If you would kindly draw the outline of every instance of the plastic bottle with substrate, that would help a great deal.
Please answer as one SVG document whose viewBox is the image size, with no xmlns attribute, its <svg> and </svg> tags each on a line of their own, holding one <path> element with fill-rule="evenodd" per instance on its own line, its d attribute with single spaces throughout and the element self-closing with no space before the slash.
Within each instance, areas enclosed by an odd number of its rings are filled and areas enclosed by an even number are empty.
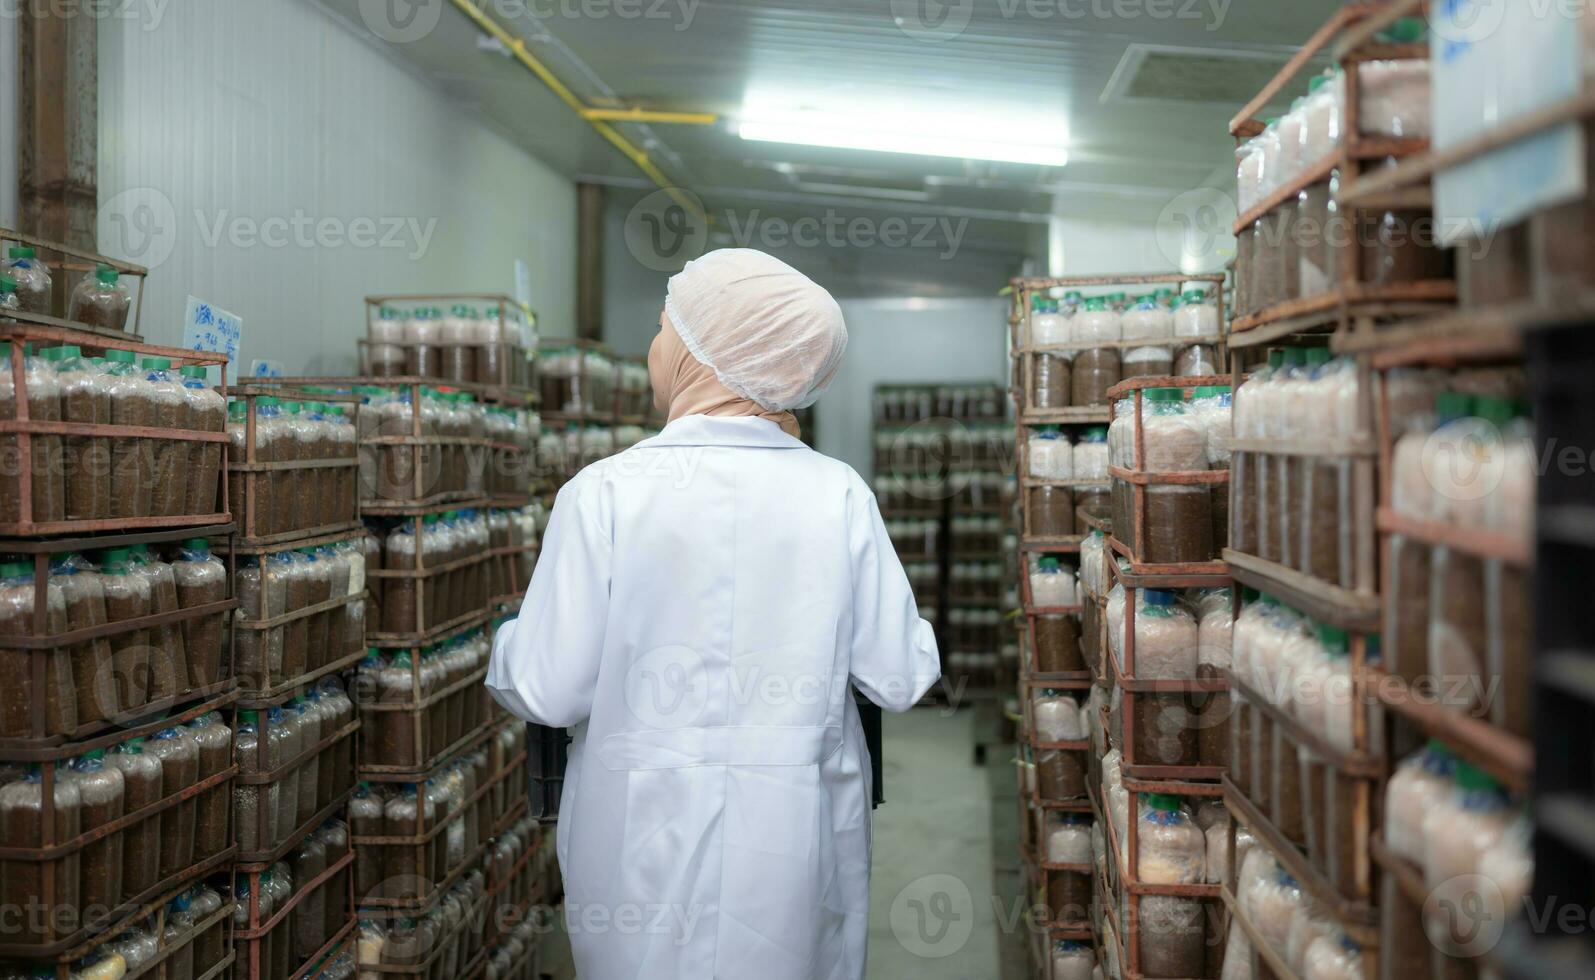
<svg viewBox="0 0 1595 980">
<path fill-rule="evenodd" d="M 151 646 L 148 697 L 151 702 L 163 701 L 174 698 L 187 690 L 189 673 L 186 648 L 180 623 L 169 623 L 153 627 L 149 632 Z M 137 574 L 146 579 L 150 586 L 150 613 L 157 614 L 176 612 L 181 608 L 174 574 L 170 565 L 154 556 L 145 545 L 136 545 L 131 550 L 132 566 Z"/>
<path fill-rule="evenodd" d="M 271 707 L 264 716 L 264 729 L 268 744 L 268 755 L 273 771 L 279 773 L 276 814 L 276 831 L 272 845 L 280 844 L 297 828 L 299 785 L 295 770 L 282 768 L 298 757 L 303 748 L 293 717 L 281 707 Z"/>
<path fill-rule="evenodd" d="M 74 289 L 71 295 L 67 319 L 90 326 L 120 331 L 125 329 L 130 303 L 130 295 L 126 286 L 120 280 L 120 273 L 111 266 L 100 264 L 95 271 L 85 276 Z"/>
<path fill-rule="evenodd" d="M 171 439 L 145 439 L 144 451 L 150 456 L 149 471 L 152 482 L 151 515 L 166 517 L 183 515 L 187 497 L 187 482 L 182 471 L 187 463 L 190 443 Z M 140 364 L 144 372 L 151 411 L 151 426 L 168 431 L 176 431 L 188 428 L 188 400 L 184 388 L 172 371 L 170 359 L 146 356 Z"/>
<path fill-rule="evenodd" d="M 188 461 L 184 470 L 185 484 L 185 501 L 180 511 L 185 514 L 202 515 L 218 512 L 222 443 L 197 441 L 188 444 Z M 207 369 L 197 365 L 188 365 L 179 369 L 188 406 L 188 428 L 209 433 L 224 432 L 227 420 L 227 406 L 221 395 L 207 384 Z"/>
<path fill-rule="evenodd" d="M 103 914 L 119 905 L 123 891 L 123 841 L 121 832 L 109 834 L 85 846 L 80 853 L 81 899 L 84 912 Z M 81 799 L 81 818 L 86 828 L 98 828 L 121 818 L 125 812 L 125 791 L 123 774 L 119 768 L 104 765 L 104 750 L 97 749 L 87 752 L 73 763 Z"/>
<path fill-rule="evenodd" d="M 174 727 L 158 731 L 145 746 L 145 751 L 161 761 L 163 792 L 168 796 L 179 793 L 198 782 L 200 743 L 186 730 Z M 191 797 L 165 809 L 161 815 L 160 875 L 165 879 L 183 870 L 193 863 L 196 800 Z"/>
<path fill-rule="evenodd" d="M 158 757 L 144 752 L 145 738 L 136 738 L 122 744 L 102 759 L 105 765 L 118 769 L 123 776 L 125 812 L 132 813 L 154 804 L 165 796 L 162 762 Z M 160 880 L 161 818 L 157 814 L 136 822 L 123 831 L 123 875 L 122 900 L 129 900 L 146 892 Z"/>
<path fill-rule="evenodd" d="M 64 440 L 64 497 L 65 517 L 69 520 L 97 520 L 111 515 L 111 441 L 104 436 L 66 436 Z M 106 425 L 112 422 L 109 379 L 83 360 L 79 347 L 66 346 L 45 350 L 44 354 L 54 366 L 60 399 L 60 419 L 66 423 Z"/>
<path fill-rule="evenodd" d="M 1144 884 L 1200 884 L 1205 880 L 1206 868 L 1205 837 L 1192 818 L 1183 809 L 1179 797 L 1162 794 L 1145 794 L 1137 827 L 1138 864 L 1135 879 Z"/>
<path fill-rule="evenodd" d="M 318 811 L 319 761 L 317 754 L 310 753 L 297 769 L 298 789 L 297 809 L 293 826 L 300 827 Z M 305 699 L 301 696 L 291 700 L 285 709 L 298 733 L 300 755 L 307 753 L 321 741 L 322 733 L 319 713 L 312 710 Z"/>
<path fill-rule="evenodd" d="M 48 265 L 39 259 L 35 247 L 18 245 L 10 247 L 7 258 L 0 266 L 0 273 L 14 282 L 18 308 L 25 312 L 48 315 L 52 313 L 52 300 L 53 280 Z"/>
<path fill-rule="evenodd" d="M 1449 798 L 1455 781 L 1456 757 L 1442 744 L 1432 739 L 1426 747 L 1401 762 L 1387 784 L 1384 831 L 1385 845 L 1391 852 L 1416 863 L 1423 862 L 1425 848 L 1424 825 L 1429 813 Z"/>
</svg>

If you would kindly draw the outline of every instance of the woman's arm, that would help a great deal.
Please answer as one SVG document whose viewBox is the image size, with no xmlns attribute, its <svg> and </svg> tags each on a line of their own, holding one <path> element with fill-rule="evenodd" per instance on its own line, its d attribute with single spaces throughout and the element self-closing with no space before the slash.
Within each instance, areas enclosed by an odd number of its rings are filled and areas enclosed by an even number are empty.
<svg viewBox="0 0 1595 980">
<path fill-rule="evenodd" d="M 507 710 L 522 719 L 553 727 L 568 727 L 584 721 L 590 713 L 601 660 L 610 587 L 611 541 L 598 516 L 597 476 L 572 480 L 558 493 L 543 540 L 540 556 L 518 618 L 499 628 L 485 682 L 492 696 Z"/>
<path fill-rule="evenodd" d="M 889 538 L 874 496 L 859 479 L 852 490 L 849 533 L 854 583 L 852 663 L 850 672 L 857 687 L 876 704 L 889 711 L 902 712 L 916 704 L 940 677 L 940 662 L 933 627 L 919 616 L 913 591 Z"/>
</svg>

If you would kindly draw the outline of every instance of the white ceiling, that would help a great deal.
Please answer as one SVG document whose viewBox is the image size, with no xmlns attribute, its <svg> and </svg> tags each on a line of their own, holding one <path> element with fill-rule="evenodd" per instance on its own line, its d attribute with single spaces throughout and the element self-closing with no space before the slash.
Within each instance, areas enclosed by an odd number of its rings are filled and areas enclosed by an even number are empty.
<svg viewBox="0 0 1595 980">
<path fill-rule="evenodd" d="M 747 92 L 773 88 L 825 100 L 900 100 L 937 109 L 962 107 L 1038 120 L 1023 125 L 1067 126 L 1070 160 L 1062 169 L 742 141 L 726 122 L 716 126 L 622 125 L 676 183 L 695 191 L 711 209 L 752 207 L 797 215 L 831 207 L 906 215 L 947 215 L 971 218 L 966 240 L 978 246 L 1034 255 L 1043 247 L 1048 216 L 1151 221 L 1173 195 L 1222 175 L 1233 148 L 1225 123 L 1263 77 L 1340 4 L 1333 0 L 842 0 L 479 0 L 480 6 L 513 32 L 588 104 L 713 112 L 734 120 Z M 439 26 L 421 41 L 389 46 L 398 56 L 480 111 L 531 152 L 572 178 L 641 186 L 641 174 L 515 61 L 482 47 L 477 28 L 447 0 L 414 0 L 444 5 Z M 1114 75 L 1134 45 L 1242 57 L 1210 67 L 1199 61 L 1141 77 L 1155 90 L 1127 100 L 1117 93 L 1131 86 L 1132 65 L 1148 52 L 1137 46 L 1124 72 Z M 927 40 L 912 35 L 926 13 L 968 23 L 956 36 Z M 373 0 L 317 0 L 360 26 L 360 8 Z"/>
</svg>

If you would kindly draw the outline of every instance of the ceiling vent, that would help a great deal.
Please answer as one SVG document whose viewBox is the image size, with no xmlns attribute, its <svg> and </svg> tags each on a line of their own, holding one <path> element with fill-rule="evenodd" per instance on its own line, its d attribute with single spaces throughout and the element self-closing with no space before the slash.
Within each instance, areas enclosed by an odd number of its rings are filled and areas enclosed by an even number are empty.
<svg viewBox="0 0 1595 980">
<path fill-rule="evenodd" d="M 1254 97 L 1291 57 L 1290 49 L 1260 50 L 1131 44 L 1118 64 L 1101 97 L 1103 103 L 1182 105 L 1214 105 L 1237 109 Z M 1282 106 L 1306 89 L 1306 80 L 1319 66 L 1314 67 L 1299 74 L 1296 81 L 1278 100 Z"/>
</svg>

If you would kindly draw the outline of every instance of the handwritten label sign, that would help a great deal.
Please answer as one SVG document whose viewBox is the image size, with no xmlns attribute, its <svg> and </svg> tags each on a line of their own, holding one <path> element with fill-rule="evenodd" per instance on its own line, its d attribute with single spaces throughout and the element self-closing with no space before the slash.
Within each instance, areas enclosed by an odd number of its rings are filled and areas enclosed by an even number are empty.
<svg viewBox="0 0 1595 980">
<path fill-rule="evenodd" d="M 229 358 L 230 378 L 236 381 L 237 371 L 235 367 L 242 337 L 242 319 L 236 315 L 189 295 L 185 314 L 182 347 L 190 350 L 223 353 Z"/>
</svg>

